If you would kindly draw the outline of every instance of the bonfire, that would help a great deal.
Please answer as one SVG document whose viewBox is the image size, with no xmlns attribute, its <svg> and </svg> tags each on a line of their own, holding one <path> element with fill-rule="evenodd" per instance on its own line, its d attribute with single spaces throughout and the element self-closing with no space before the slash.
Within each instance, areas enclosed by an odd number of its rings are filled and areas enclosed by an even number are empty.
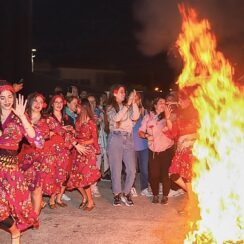
<svg viewBox="0 0 244 244">
<path fill-rule="evenodd" d="M 197 195 L 199 203 L 200 215 L 200 219 L 193 225 L 194 227 L 187 235 L 184 243 L 244 243 L 244 101 L 243 97 L 244 91 L 243 87 L 239 86 L 235 83 L 233 78 L 234 70 L 230 63 L 217 48 L 216 38 L 211 29 L 209 21 L 205 19 L 199 21 L 196 11 L 191 8 L 186 8 L 180 4 L 179 9 L 183 19 L 181 31 L 178 37 L 177 42 L 178 49 L 184 63 L 183 70 L 177 81 L 179 88 L 196 85 L 198 87 L 191 99 L 199 114 L 200 122 L 200 127 L 197 133 L 198 136 L 193 148 L 193 153 L 196 159 L 193 170 L 195 175 L 192 183 L 194 191 Z"/>
</svg>

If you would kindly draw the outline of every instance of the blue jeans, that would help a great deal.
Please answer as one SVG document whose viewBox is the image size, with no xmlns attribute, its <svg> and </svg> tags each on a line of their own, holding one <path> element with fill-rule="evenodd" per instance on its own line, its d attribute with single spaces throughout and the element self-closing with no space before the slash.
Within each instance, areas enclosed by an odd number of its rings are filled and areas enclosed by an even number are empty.
<svg viewBox="0 0 244 244">
<path fill-rule="evenodd" d="M 137 151 L 136 150 L 136 155 L 138 160 L 138 164 L 140 172 L 140 185 L 141 191 L 147 188 L 148 188 L 148 168 L 149 154 L 149 150 L 147 149 L 143 149 L 145 150 Z"/>
<path fill-rule="evenodd" d="M 122 160 L 125 165 L 126 177 L 124 185 L 123 193 L 127 194 L 130 193 L 131 188 L 134 182 L 136 171 L 136 165 L 135 154 L 132 135 L 130 133 L 119 131 L 109 133 L 108 142 L 108 156 L 111 173 L 112 185 L 112 192 L 116 195 L 122 192 L 121 180 L 122 164 Z"/>
</svg>

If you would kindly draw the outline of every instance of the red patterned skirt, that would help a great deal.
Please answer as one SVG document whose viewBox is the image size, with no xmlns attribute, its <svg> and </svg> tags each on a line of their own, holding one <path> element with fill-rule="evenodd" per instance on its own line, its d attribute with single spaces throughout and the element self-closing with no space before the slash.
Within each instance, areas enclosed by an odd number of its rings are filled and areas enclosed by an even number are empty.
<svg viewBox="0 0 244 244">
<path fill-rule="evenodd" d="M 23 175 L 19 170 L 17 163 L 17 157 L 15 158 L 16 164 L 11 164 L 4 159 L 5 155 L 0 155 L 0 222 L 11 216 L 13 217 L 16 223 L 18 229 L 22 231 L 32 226 L 37 220 L 37 215 L 33 210 L 30 197 L 30 193 Z"/>
<path fill-rule="evenodd" d="M 192 149 L 191 147 L 189 148 L 185 148 L 180 151 L 176 151 L 176 152 L 173 158 L 171 165 L 169 169 L 169 173 L 172 174 L 179 174 L 185 181 L 190 182 L 191 182 L 192 178 L 192 168 L 193 160 Z"/>
<path fill-rule="evenodd" d="M 96 158 L 95 149 L 92 145 L 87 145 L 88 148 L 89 146 L 90 152 L 88 155 L 80 155 L 75 149 L 73 152 L 73 161 L 72 168 L 69 180 L 67 186 L 68 189 L 82 188 L 83 187 L 89 186 L 96 182 L 101 176 L 100 172 L 96 165 Z"/>
</svg>

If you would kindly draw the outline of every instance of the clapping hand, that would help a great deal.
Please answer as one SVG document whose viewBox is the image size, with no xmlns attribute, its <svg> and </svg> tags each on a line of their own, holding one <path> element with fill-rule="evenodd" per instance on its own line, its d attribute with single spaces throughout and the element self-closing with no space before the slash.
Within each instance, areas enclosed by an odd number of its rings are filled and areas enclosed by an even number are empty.
<svg viewBox="0 0 244 244">
<path fill-rule="evenodd" d="M 12 111 L 20 118 L 24 116 L 27 102 L 27 100 L 24 100 L 24 96 L 20 94 L 19 95 L 17 99 L 16 97 L 16 102 L 15 108 L 16 109 L 12 108 Z"/>
<path fill-rule="evenodd" d="M 136 91 L 134 90 L 130 93 L 127 104 L 130 105 L 133 103 L 135 103 Z"/>
<path fill-rule="evenodd" d="M 164 109 L 165 114 L 165 118 L 168 119 L 170 119 L 172 111 L 172 108 L 169 106 L 165 106 L 165 111 Z"/>
</svg>

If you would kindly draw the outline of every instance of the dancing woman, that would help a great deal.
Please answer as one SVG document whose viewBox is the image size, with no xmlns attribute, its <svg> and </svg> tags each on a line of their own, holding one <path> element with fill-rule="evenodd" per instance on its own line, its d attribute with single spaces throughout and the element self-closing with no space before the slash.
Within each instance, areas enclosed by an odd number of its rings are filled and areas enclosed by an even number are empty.
<svg viewBox="0 0 244 244">
<path fill-rule="evenodd" d="M 68 189 L 78 189 L 80 192 L 83 198 L 79 208 L 84 210 L 91 211 L 95 206 L 91 190 L 91 185 L 95 183 L 100 177 L 100 172 L 96 165 L 96 155 L 99 149 L 97 133 L 97 129 L 90 106 L 89 101 L 85 99 L 83 99 L 80 106 L 78 108 L 78 115 L 77 120 L 75 126 L 75 136 L 77 143 L 85 146 L 86 151 L 83 151 L 83 153 L 79 153 L 73 150 L 73 163 L 70 178 L 68 182 Z M 87 197 L 84 194 L 84 190 L 85 190 Z"/>
<path fill-rule="evenodd" d="M 179 98 L 179 102 L 180 108 L 177 115 L 176 122 L 168 125 L 172 138 L 176 138 L 177 146 L 176 152 L 173 158 L 172 163 L 170 169 L 169 167 L 170 178 L 184 190 L 186 191 L 188 196 L 188 200 L 186 205 L 184 209 L 179 211 L 180 214 L 189 213 L 192 211 L 193 206 L 195 210 L 196 203 L 196 199 L 194 193 L 193 193 L 191 184 L 193 173 L 192 169 L 194 160 L 192 153 L 192 148 L 197 136 L 196 132 L 199 126 L 198 115 L 197 110 L 194 108 L 190 99 L 190 95 L 193 93 L 196 88 L 194 87 L 188 87 L 180 91 Z"/>
<path fill-rule="evenodd" d="M 46 174 L 44 170 L 44 163 L 51 165 L 51 162 L 47 162 L 48 156 L 49 155 L 45 149 L 45 142 L 43 148 L 39 148 L 25 140 L 23 140 L 21 150 L 18 156 L 19 160 L 19 166 L 23 173 L 28 185 L 28 187 L 31 193 L 31 197 L 34 210 L 38 216 L 40 214 L 42 199 L 42 192 L 43 184 L 46 178 Z M 42 110 L 46 107 L 45 99 L 43 95 L 39 93 L 35 92 L 28 95 L 27 100 L 26 113 L 33 127 L 41 133 L 44 141 L 49 137 L 49 129 L 45 119 L 42 114 Z M 46 157 L 43 157 L 44 153 Z M 45 158 L 45 162 L 43 160 Z"/>
<path fill-rule="evenodd" d="M 0 226 L 8 230 L 11 234 L 12 240 L 12 244 L 16 244 L 20 243 L 20 232 L 32 226 L 38 222 L 36 213 L 33 211 L 30 196 L 26 182 L 22 174 L 19 170 L 18 164 L 17 151 L 21 140 L 25 136 L 30 143 L 34 143 L 40 147 L 42 142 L 41 138 L 37 132 L 33 128 L 25 115 L 26 102 L 24 102 L 23 96 L 19 95 L 18 99 L 15 99 L 15 92 L 12 86 L 5 81 L 1 80 L 0 83 L 0 120 L 1 124 L 0 137 Z"/>
<path fill-rule="evenodd" d="M 75 131 L 72 125 L 65 125 L 63 113 L 63 109 L 66 102 L 63 96 L 59 95 L 54 95 L 50 102 L 48 111 L 49 111 L 48 123 L 52 136 L 56 139 L 52 141 L 56 144 L 55 148 L 56 160 L 57 165 L 56 170 L 54 173 L 56 179 L 61 187 L 60 193 L 51 196 L 50 203 L 50 208 L 56 208 L 56 206 L 62 207 L 66 207 L 68 205 L 62 201 L 62 197 L 66 188 L 67 183 L 70 176 L 72 165 L 72 159 L 71 150 L 74 145 L 78 154 L 82 149 L 86 150 L 84 146 L 78 144 L 76 140 L 74 135 Z M 59 142 L 58 144 L 55 142 Z"/>
</svg>

